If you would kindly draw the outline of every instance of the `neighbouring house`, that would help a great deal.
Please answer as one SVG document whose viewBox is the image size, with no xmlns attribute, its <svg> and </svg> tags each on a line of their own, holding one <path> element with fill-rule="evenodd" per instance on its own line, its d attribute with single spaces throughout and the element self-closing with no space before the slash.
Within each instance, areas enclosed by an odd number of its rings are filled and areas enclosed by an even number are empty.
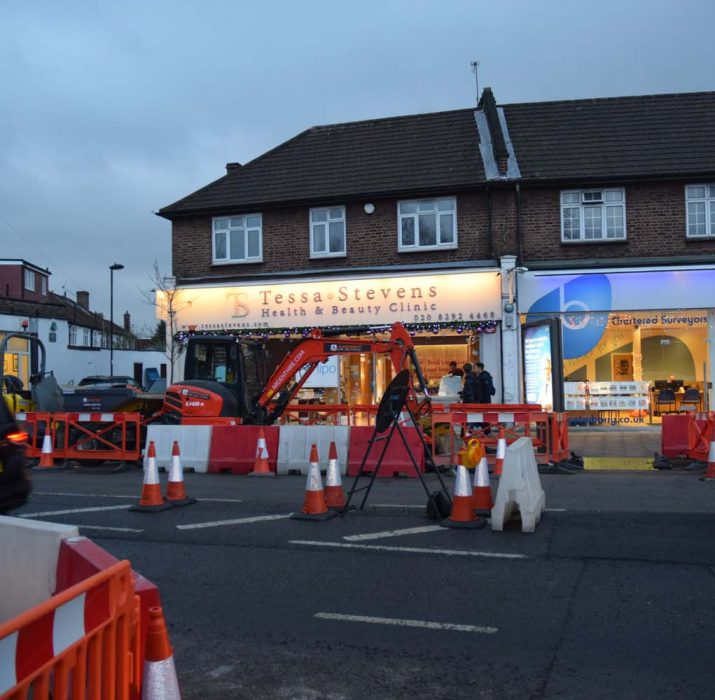
<svg viewBox="0 0 715 700">
<path fill-rule="evenodd" d="M 177 286 L 191 301 L 176 317 L 179 328 L 263 336 L 277 357 L 283 354 L 288 343 L 311 325 L 357 332 L 401 320 L 413 330 L 424 371 L 436 385 L 451 361 L 483 360 L 494 376 L 499 402 L 536 401 L 544 384 L 553 392 L 565 378 L 570 409 L 594 410 L 617 419 L 654 408 L 655 393 L 667 384 L 694 390 L 705 405 L 715 359 L 715 163 L 715 92 L 640 96 L 499 105 L 488 87 L 476 108 L 313 127 L 246 164 L 227 163 L 225 175 L 157 212 L 172 223 L 172 264 Z M 345 399 L 357 403 L 375 401 L 390 375 L 382 358 L 340 360 L 333 380 Z M 546 358 L 539 322 L 557 319 L 560 339 Z M 563 406 L 564 395 L 558 391 L 547 401 Z M 525 353 L 523 326 L 528 321 L 528 347 Z"/>
<path fill-rule="evenodd" d="M 28 333 L 37 337 L 46 349 L 46 371 L 52 371 L 60 384 L 69 385 L 76 383 L 87 375 L 110 375 L 110 340 L 113 344 L 112 362 L 115 375 L 129 375 L 143 383 L 145 370 L 154 368 L 165 377 L 167 360 L 163 352 L 155 349 L 141 350 L 147 343 L 132 335 L 130 314 L 124 313 L 122 325 L 110 323 L 101 313 L 91 310 L 89 291 L 78 291 L 75 300 L 49 290 L 50 271 L 20 259 L 1 259 L 0 264 L 0 342 L 10 333 Z M 41 359 L 26 340 L 19 338 L 10 338 L 5 352 L 3 374 L 18 376 L 28 387 L 29 376 L 41 370 Z"/>
</svg>

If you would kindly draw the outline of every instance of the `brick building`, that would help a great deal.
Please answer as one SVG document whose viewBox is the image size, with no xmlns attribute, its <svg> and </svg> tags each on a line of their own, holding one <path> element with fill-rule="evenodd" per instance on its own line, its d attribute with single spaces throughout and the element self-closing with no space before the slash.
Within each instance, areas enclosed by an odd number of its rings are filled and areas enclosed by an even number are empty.
<svg viewBox="0 0 715 700">
<path fill-rule="evenodd" d="M 287 337 L 313 325 L 361 328 L 400 320 L 412 326 L 427 376 L 437 381 L 451 358 L 461 362 L 480 358 L 493 370 L 500 399 L 516 403 L 524 398 L 524 369 L 534 374 L 523 354 L 520 322 L 554 318 L 561 320 L 564 359 L 555 356 L 554 378 L 582 382 L 680 382 L 704 392 L 708 384 L 715 337 L 715 138 L 710 127 L 715 120 L 715 92 L 501 105 L 487 87 L 477 108 L 314 127 L 246 164 L 228 163 L 225 176 L 158 212 L 172 222 L 173 274 L 191 301 L 178 317 L 179 327 L 264 334 L 279 355 Z M 347 400 L 370 399 L 383 383 L 384 369 L 373 363 L 368 370 L 345 363 L 338 371 Z M 536 401 L 533 386 L 526 398 Z"/>
</svg>

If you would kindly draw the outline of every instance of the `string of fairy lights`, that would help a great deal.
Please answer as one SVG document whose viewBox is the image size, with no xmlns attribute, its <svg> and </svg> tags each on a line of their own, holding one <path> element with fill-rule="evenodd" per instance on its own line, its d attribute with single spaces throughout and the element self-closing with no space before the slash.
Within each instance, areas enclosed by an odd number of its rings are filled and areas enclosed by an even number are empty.
<svg viewBox="0 0 715 700">
<path fill-rule="evenodd" d="M 184 344 L 190 336 L 199 333 L 203 335 L 231 335 L 236 337 L 254 340 L 289 339 L 297 339 L 310 337 L 313 327 L 251 328 L 253 329 L 209 328 L 202 328 L 189 326 L 188 329 L 179 331 L 175 337 Z M 453 332 L 459 335 L 471 336 L 481 334 L 490 334 L 495 333 L 498 327 L 498 321 L 470 321 L 468 322 L 415 323 L 402 323 L 410 335 L 430 334 L 436 336 L 446 332 Z M 390 325 L 372 326 L 333 326 L 321 326 L 320 330 L 323 334 L 334 336 L 341 332 L 345 335 L 361 335 L 366 336 L 383 335 L 390 330 Z"/>
</svg>

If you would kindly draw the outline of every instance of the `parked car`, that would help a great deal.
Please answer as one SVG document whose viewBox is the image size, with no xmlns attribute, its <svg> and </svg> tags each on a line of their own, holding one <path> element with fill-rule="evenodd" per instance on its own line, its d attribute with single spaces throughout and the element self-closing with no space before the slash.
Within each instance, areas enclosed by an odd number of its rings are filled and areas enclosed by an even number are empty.
<svg viewBox="0 0 715 700">
<path fill-rule="evenodd" d="M 5 514 L 12 510 L 21 507 L 26 501 L 31 491 L 31 479 L 29 470 L 25 463 L 25 444 L 27 440 L 27 434 L 19 429 L 13 415 L 4 399 L 0 396 L 0 514 Z"/>
</svg>

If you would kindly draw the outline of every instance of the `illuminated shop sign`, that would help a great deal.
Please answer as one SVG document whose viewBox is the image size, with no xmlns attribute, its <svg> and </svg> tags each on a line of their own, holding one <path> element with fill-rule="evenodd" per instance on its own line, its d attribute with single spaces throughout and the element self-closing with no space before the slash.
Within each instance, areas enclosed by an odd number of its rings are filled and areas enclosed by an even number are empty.
<svg viewBox="0 0 715 700">
<path fill-rule="evenodd" d="M 648 313 L 645 317 L 654 325 L 681 326 L 702 322 L 687 320 L 695 317 L 704 318 L 703 312 L 685 313 L 681 309 L 701 309 L 715 306 L 715 270 L 672 270 L 660 271 L 605 273 L 593 273 L 578 275 L 539 275 L 528 273 L 519 276 L 518 295 L 520 312 L 527 314 L 527 321 L 536 320 L 550 314 L 561 314 L 564 358 L 571 359 L 585 355 L 598 345 L 609 323 L 616 324 L 610 312 L 642 311 L 655 308 L 659 310 Z M 624 316 L 621 325 L 636 324 Z"/>
<path fill-rule="evenodd" d="M 439 323 L 499 321 L 501 317 L 500 278 L 495 270 L 479 272 L 333 280 L 278 284 L 249 284 L 238 286 L 200 287 L 183 287 L 176 302 L 178 329 L 205 330 L 370 325 L 400 321 L 408 323 Z"/>
</svg>

